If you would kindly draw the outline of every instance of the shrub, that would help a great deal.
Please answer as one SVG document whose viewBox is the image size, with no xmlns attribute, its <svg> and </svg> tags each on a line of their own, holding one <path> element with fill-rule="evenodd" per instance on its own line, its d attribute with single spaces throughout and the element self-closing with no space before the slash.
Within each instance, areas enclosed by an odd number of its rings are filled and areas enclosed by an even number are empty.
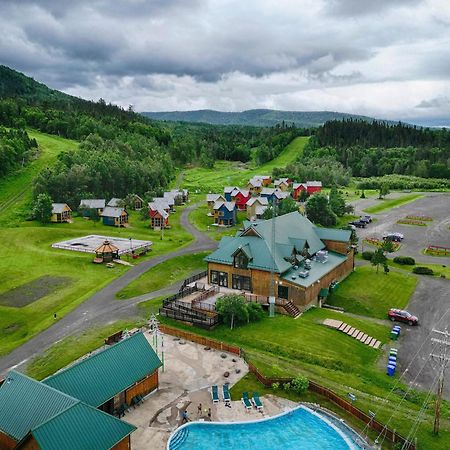
<svg viewBox="0 0 450 450">
<path fill-rule="evenodd" d="M 373 251 L 365 251 L 363 252 L 362 253 L 362 257 L 364 260 L 371 261 L 372 257 L 373 257 L 374 253 Z"/>
<path fill-rule="evenodd" d="M 284 391 L 286 391 L 286 392 L 290 390 L 291 388 L 291 383 L 288 382 L 284 384 L 283 387 Z"/>
<path fill-rule="evenodd" d="M 291 385 L 292 390 L 293 390 L 298 394 L 303 394 L 308 389 L 309 385 L 309 380 L 305 377 L 300 375 L 298 376 L 292 380 Z"/>
<path fill-rule="evenodd" d="M 251 303 L 247 303 L 248 317 L 248 321 L 251 322 L 260 320 L 264 316 L 264 312 L 262 307 L 260 303 L 249 302 Z"/>
<path fill-rule="evenodd" d="M 280 383 L 276 382 L 274 383 L 272 383 L 271 388 L 272 386 L 272 390 L 278 390 L 280 387 Z"/>
<path fill-rule="evenodd" d="M 415 261 L 414 258 L 405 256 L 398 256 L 393 259 L 393 262 L 402 265 L 415 265 Z"/>
<path fill-rule="evenodd" d="M 413 268 L 413 273 L 418 274 L 428 275 L 432 275 L 434 274 L 433 270 L 427 267 L 418 266 Z"/>
</svg>

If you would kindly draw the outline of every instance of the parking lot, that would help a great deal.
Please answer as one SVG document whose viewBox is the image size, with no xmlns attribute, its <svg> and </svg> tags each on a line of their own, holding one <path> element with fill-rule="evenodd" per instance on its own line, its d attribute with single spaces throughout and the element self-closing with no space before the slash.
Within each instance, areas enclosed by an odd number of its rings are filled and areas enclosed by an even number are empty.
<svg viewBox="0 0 450 450">
<path fill-rule="evenodd" d="M 450 257 L 435 257 L 421 254 L 428 245 L 434 245 L 450 247 L 450 193 L 425 193 L 423 198 L 414 201 L 372 216 L 376 221 L 365 228 L 356 230 L 361 242 L 364 238 L 371 237 L 382 238 L 383 233 L 392 232 L 400 232 L 405 236 L 399 254 L 415 258 L 418 262 L 450 265 Z M 420 215 L 433 217 L 433 221 L 429 222 L 426 227 L 397 224 L 396 222 L 408 215 Z M 363 209 L 376 204 L 377 200 L 371 198 L 354 202 L 356 214 L 364 214 Z M 392 198 L 407 194 L 391 194 Z"/>
<path fill-rule="evenodd" d="M 404 380 L 414 387 L 423 390 L 427 390 L 434 386 L 437 372 L 435 365 L 430 357 L 430 353 L 436 352 L 436 345 L 431 341 L 432 337 L 439 338 L 431 331 L 436 328 L 443 330 L 450 322 L 450 280 L 418 275 L 418 286 L 409 303 L 407 310 L 419 318 L 419 326 L 410 327 L 405 324 L 401 324 L 402 330 L 401 336 L 398 343 L 391 342 L 393 347 L 399 348 L 399 367 L 401 374 L 407 369 Z M 361 241 L 368 237 L 382 238 L 383 234 L 389 232 L 401 232 L 404 236 L 401 249 L 393 255 L 412 256 L 417 262 L 450 265 L 450 258 L 425 255 L 421 252 L 429 245 L 436 245 L 450 247 L 450 195 L 446 193 L 425 193 L 423 198 L 414 201 L 372 216 L 376 221 L 365 228 L 356 230 Z M 433 217 L 433 221 L 425 227 L 396 224 L 397 220 L 401 219 L 408 215 L 416 216 L 420 215 Z M 372 198 L 355 202 L 356 214 L 364 215 L 363 209 L 376 204 L 377 200 Z M 444 396 L 450 401 L 450 382 L 444 387 Z M 396 194 L 389 195 L 391 199 L 405 194 Z"/>
</svg>

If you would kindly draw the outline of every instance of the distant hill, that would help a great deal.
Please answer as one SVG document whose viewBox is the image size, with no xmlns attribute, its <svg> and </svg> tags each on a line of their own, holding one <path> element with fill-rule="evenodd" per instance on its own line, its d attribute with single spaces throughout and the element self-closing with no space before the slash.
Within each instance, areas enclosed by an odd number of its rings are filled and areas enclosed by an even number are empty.
<svg viewBox="0 0 450 450">
<path fill-rule="evenodd" d="M 142 114 L 155 120 L 168 121 L 191 122 L 198 122 L 216 125 L 232 125 L 265 126 L 273 126 L 284 121 L 289 124 L 294 123 L 299 127 L 316 127 L 321 125 L 330 120 L 338 120 L 354 118 L 371 122 L 375 119 L 370 117 L 337 112 L 325 111 L 287 111 L 264 109 L 253 109 L 240 112 L 225 112 L 213 110 L 180 111 L 162 112 L 143 112 Z"/>
</svg>

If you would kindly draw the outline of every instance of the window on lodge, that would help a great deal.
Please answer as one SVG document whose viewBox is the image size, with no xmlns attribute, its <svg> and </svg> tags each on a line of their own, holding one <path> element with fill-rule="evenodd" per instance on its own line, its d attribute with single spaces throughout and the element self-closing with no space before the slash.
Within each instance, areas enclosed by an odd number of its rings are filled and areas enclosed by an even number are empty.
<svg viewBox="0 0 450 450">
<path fill-rule="evenodd" d="M 228 287 L 228 273 L 211 270 L 210 273 L 210 283 L 213 284 L 218 284 L 219 286 Z"/>
<path fill-rule="evenodd" d="M 287 286 L 279 285 L 278 286 L 278 296 L 279 298 L 288 299 L 289 292 L 289 288 Z"/>
<path fill-rule="evenodd" d="M 232 285 L 233 289 L 238 289 L 242 290 L 251 291 L 251 278 L 249 277 L 241 276 L 232 274 Z"/>
<path fill-rule="evenodd" d="M 241 251 L 239 253 L 235 255 L 234 260 L 234 267 L 246 269 L 248 265 L 248 259 L 246 255 Z"/>
</svg>

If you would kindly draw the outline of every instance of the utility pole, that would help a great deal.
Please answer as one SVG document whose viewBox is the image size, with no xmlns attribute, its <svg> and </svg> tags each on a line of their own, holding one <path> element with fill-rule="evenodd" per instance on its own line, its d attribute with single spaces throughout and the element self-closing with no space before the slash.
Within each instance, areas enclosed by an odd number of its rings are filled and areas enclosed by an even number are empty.
<svg viewBox="0 0 450 450">
<path fill-rule="evenodd" d="M 440 423 L 441 407 L 446 371 L 450 361 L 450 357 L 448 357 L 450 346 L 450 333 L 447 327 L 444 331 L 433 329 L 433 333 L 439 334 L 439 338 L 431 338 L 431 341 L 437 344 L 436 353 L 431 353 L 430 355 L 435 364 L 439 374 L 436 396 L 434 425 L 433 430 L 434 434 L 439 434 Z"/>
<path fill-rule="evenodd" d="M 276 199 L 273 197 L 272 204 L 272 209 L 271 232 L 271 251 L 273 264 L 272 264 L 270 288 L 270 295 L 268 300 L 269 306 L 269 317 L 275 317 L 275 298 L 277 294 L 275 287 L 275 269 L 276 271 L 275 262 L 275 252 L 276 244 L 275 246 L 276 232 L 276 224 L 275 224 L 277 213 L 276 209 L 277 205 Z"/>
</svg>

